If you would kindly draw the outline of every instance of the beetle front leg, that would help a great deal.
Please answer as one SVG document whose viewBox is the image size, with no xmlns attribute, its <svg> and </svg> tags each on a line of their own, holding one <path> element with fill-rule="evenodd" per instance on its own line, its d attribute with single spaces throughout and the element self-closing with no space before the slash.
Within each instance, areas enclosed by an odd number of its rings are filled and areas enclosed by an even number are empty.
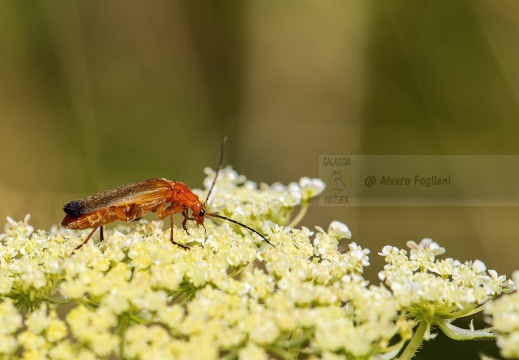
<svg viewBox="0 0 519 360">
<path fill-rule="evenodd" d="M 169 207 L 165 209 L 165 204 L 160 204 L 155 210 L 159 219 L 162 219 L 169 215 L 170 215 L 170 241 L 174 244 L 184 249 L 190 249 L 186 246 L 178 243 L 174 241 L 174 214 L 175 212 L 171 205 Z"/>
<path fill-rule="evenodd" d="M 171 242 L 181 247 L 186 250 L 190 249 L 186 246 L 181 244 L 174 241 L 173 236 L 173 217 L 174 213 L 172 212 L 171 211 L 170 220 L 171 218 L 170 222 L 171 226 L 170 239 Z"/>
<path fill-rule="evenodd" d="M 186 232 L 186 233 L 190 234 L 189 233 L 186 227 L 187 220 L 189 219 L 188 216 L 188 210 L 186 207 L 182 213 L 184 217 L 184 219 L 182 223 L 183 227 L 183 228 Z"/>
</svg>

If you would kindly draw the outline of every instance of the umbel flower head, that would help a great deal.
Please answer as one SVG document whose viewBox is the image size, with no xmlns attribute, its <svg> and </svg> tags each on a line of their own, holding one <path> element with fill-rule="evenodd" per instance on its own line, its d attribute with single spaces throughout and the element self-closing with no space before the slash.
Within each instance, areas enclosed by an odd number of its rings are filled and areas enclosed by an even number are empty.
<svg viewBox="0 0 519 360">
<path fill-rule="evenodd" d="M 486 319 L 493 327 L 496 332 L 497 338 L 497 343 L 501 350 L 501 355 L 508 359 L 519 359 L 519 293 L 515 292 L 509 296 L 504 296 L 493 302 L 491 302 L 486 306 L 484 311 L 487 316 Z M 519 271 L 515 271 L 513 275 L 513 279 L 515 283 L 519 283 Z"/>
<path fill-rule="evenodd" d="M 506 276 L 498 276 L 494 270 L 487 271 L 485 264 L 479 260 L 464 262 L 452 259 L 436 260 L 437 256 L 445 253 L 445 249 L 441 247 L 430 239 L 424 239 L 418 244 L 409 240 L 410 256 L 406 251 L 390 246 L 384 247 L 380 255 L 385 257 L 387 264 L 379 274 L 379 278 L 390 288 L 395 298 L 408 319 L 413 319 L 418 327 L 406 351 L 402 354 L 401 359 L 410 358 L 420 344 L 423 338 L 430 338 L 431 325 L 435 325 L 447 336 L 457 340 L 484 339 L 491 339 L 495 336 L 488 330 L 463 329 L 450 324 L 453 320 L 474 314 L 483 310 L 485 303 L 503 293 L 509 293 L 516 289 L 512 280 L 506 280 Z"/>
<path fill-rule="evenodd" d="M 269 220 L 278 225 L 287 225 L 293 210 L 300 205 L 302 215 L 297 216 L 288 226 L 295 227 L 305 213 L 311 199 L 317 196 L 323 191 L 325 186 L 323 180 L 304 177 L 298 182 L 291 183 L 287 186 L 280 183 L 269 185 L 264 183 L 258 184 L 247 180 L 245 176 L 239 174 L 229 166 L 220 170 L 213 194 L 209 202 L 210 212 L 220 212 L 224 215 L 255 228 L 260 228 L 265 220 Z M 204 182 L 206 191 L 195 191 L 203 199 L 207 197 L 207 191 L 211 186 L 216 174 L 210 167 L 204 170 L 208 176 Z"/>
<path fill-rule="evenodd" d="M 169 229 L 160 221 L 143 221 L 119 225 L 100 243 L 90 242 L 73 253 L 88 233 L 55 228 L 50 232 L 35 230 L 28 224 L 29 217 L 18 223 L 9 218 L 0 240 L 0 358 L 95 359 L 99 358 L 130 359 L 297 359 L 388 359 L 396 357 L 407 342 L 416 343 L 423 323 L 451 326 L 450 321 L 461 314 L 468 315 L 499 293 L 511 289 L 511 283 L 491 272 L 487 275 L 481 262 L 461 263 L 454 260 L 438 261 L 434 258 L 444 250 L 430 241 L 412 245 L 411 257 L 405 251 L 390 247 L 382 249 L 388 263 L 381 275 L 384 284 L 372 285 L 361 276 L 369 263 L 369 251 L 352 241 L 345 252 L 339 252 L 339 241 L 351 238 L 351 232 L 345 224 L 334 220 L 327 229 L 296 227 L 311 200 L 325 188 L 321 180 L 304 178 L 287 186 L 256 184 L 227 167 L 221 172 L 209 205 L 212 212 L 217 212 L 262 231 L 272 246 L 255 234 L 226 222 L 206 220 L 205 228 L 192 225 L 187 233 L 181 228 L 173 228 L 176 241 L 189 246 L 188 251 L 169 242 Z M 207 187 L 211 184 L 215 172 L 208 170 Z M 196 191 L 203 199 L 208 189 Z"/>
</svg>

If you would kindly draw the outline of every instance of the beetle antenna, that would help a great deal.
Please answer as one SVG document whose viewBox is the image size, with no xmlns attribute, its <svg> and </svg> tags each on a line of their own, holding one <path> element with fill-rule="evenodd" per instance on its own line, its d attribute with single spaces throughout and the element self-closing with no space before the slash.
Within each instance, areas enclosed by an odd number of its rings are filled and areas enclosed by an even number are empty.
<svg viewBox="0 0 519 360">
<path fill-rule="evenodd" d="M 218 218 L 234 223 L 247 229 L 257 234 L 258 235 L 270 245 L 273 246 L 263 235 L 256 230 L 244 224 L 232 219 L 216 214 L 214 214 L 206 213 L 205 216 L 215 217 Z"/>
<path fill-rule="evenodd" d="M 224 136 L 221 146 L 221 153 L 220 162 L 218 166 L 218 168 L 216 172 L 215 177 L 210 189 L 209 190 L 208 194 L 204 203 L 204 206 L 208 203 L 211 193 L 216 183 L 218 176 L 223 164 L 224 156 L 224 150 L 227 139 L 227 136 Z"/>
</svg>

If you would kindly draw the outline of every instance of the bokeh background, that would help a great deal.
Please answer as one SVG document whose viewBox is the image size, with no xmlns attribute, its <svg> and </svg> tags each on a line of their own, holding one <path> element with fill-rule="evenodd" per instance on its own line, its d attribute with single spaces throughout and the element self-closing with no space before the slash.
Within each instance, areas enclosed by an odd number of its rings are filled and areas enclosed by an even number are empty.
<svg viewBox="0 0 519 360">
<path fill-rule="evenodd" d="M 0 220 L 9 215 L 17 220 L 31 212 L 33 225 L 44 230 L 61 221 L 63 203 L 131 182 L 158 176 L 183 181 L 193 188 L 201 188 L 206 165 L 215 168 L 218 162 L 220 142 L 224 134 L 229 135 L 225 161 L 254 182 L 296 181 L 303 176 L 318 177 L 318 155 L 377 154 L 435 155 L 450 154 L 519 155 L 519 2 L 461 1 L 198 1 L 150 1 L 142 2 L 109 1 L 1 2 L 0 10 Z M 519 267 L 519 207 L 320 207 L 316 201 L 302 225 L 327 227 L 333 219 L 348 223 L 355 242 L 372 250 L 372 265 L 366 276 L 375 282 L 383 263 L 377 253 L 386 244 L 404 247 L 406 241 L 431 237 L 448 249 L 447 256 L 463 260 L 480 259 L 500 273 L 510 274 Z M 467 345 L 454 344 L 447 354 L 428 342 L 418 358 L 467 354 Z"/>
</svg>

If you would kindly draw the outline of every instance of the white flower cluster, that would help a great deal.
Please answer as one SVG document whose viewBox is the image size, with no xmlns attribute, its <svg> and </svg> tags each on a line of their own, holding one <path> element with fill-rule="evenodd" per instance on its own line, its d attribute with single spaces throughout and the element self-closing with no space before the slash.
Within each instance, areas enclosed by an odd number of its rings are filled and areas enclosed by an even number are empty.
<svg viewBox="0 0 519 360">
<path fill-rule="evenodd" d="M 430 239 L 424 239 L 418 244 L 412 241 L 408 242 L 410 249 L 410 257 L 407 256 L 407 251 L 388 246 L 384 247 L 380 255 L 384 256 L 387 263 L 383 271 L 379 273 L 379 277 L 392 291 L 396 299 L 416 317 L 422 319 L 433 320 L 438 317 L 447 319 L 458 318 L 481 310 L 480 305 L 504 292 L 509 292 L 515 289 L 513 282 L 504 276 L 498 276 L 494 270 L 487 271 L 485 264 L 479 260 L 462 263 L 451 258 L 437 261 L 436 256 L 444 253 L 446 250 Z"/>
<path fill-rule="evenodd" d="M 257 186 L 228 168 L 220 173 L 211 209 L 261 230 L 272 246 L 257 236 L 208 219 L 204 228 L 191 224 L 188 234 L 181 228 L 173 229 L 176 240 L 190 247 L 186 250 L 171 243 L 162 221 L 142 221 L 116 227 L 99 245 L 91 241 L 75 252 L 87 234 L 61 229 L 50 233 L 32 228 L 27 219 L 17 223 L 10 218 L 0 239 L 0 358 L 19 359 L 90 359 L 105 358 L 138 359 L 213 359 L 224 358 L 249 359 L 389 359 L 397 356 L 406 343 L 419 345 L 426 330 L 420 323 L 435 324 L 446 333 L 457 331 L 449 322 L 457 317 L 473 313 L 498 294 L 512 289 L 513 285 L 478 261 L 463 263 L 451 259 L 435 260 L 445 250 L 430 240 L 409 244 L 412 253 L 386 246 L 382 252 L 388 263 L 380 274 L 383 284 L 371 285 L 361 276 L 369 263 L 368 251 L 352 241 L 347 251 L 339 252 L 339 240 L 351 238 L 351 232 L 345 224 L 334 220 L 326 231 L 319 226 L 313 231 L 305 227 L 295 228 L 288 220 L 296 204 L 304 210 L 312 197 L 322 192 L 323 182 L 305 178 L 288 186 L 278 184 Z M 408 345 L 401 358 L 410 358 L 414 353 Z M 471 330 L 472 337 L 483 337 L 482 333 Z M 210 173 L 205 185 L 210 186 L 214 173 Z"/>
<path fill-rule="evenodd" d="M 301 204 L 303 215 L 312 197 L 318 196 L 326 187 L 322 180 L 303 177 L 298 183 L 294 182 L 287 186 L 280 183 L 269 185 L 263 183 L 259 185 L 234 171 L 230 166 L 219 171 L 216 183 L 208 203 L 209 211 L 218 213 L 255 228 L 260 228 L 265 220 L 269 220 L 276 224 L 287 225 L 294 208 Z M 207 190 L 211 187 L 216 173 L 210 167 L 204 170 L 208 176 L 204 181 L 205 191 L 194 191 L 203 199 L 207 198 Z M 294 227 L 296 223 L 289 224 Z"/>
<path fill-rule="evenodd" d="M 405 337 L 396 346 L 388 344 L 396 334 L 409 334 L 411 324 L 398 316 L 399 305 L 385 287 L 370 287 L 360 274 L 369 263 L 368 251 L 352 242 L 347 253 L 338 252 L 338 239 L 351 236 L 344 224 L 334 221 L 327 232 L 320 228 L 316 234 L 306 228 L 293 229 L 266 222 L 263 228 L 274 246 L 265 245 L 258 251 L 255 240 L 238 234 L 226 225 L 206 224 L 207 234 L 200 228 L 190 228 L 190 235 L 176 229 L 175 236 L 197 239 L 188 251 L 170 243 L 167 231 L 162 231 L 162 221 L 142 222 L 128 233 L 115 232 L 99 245 L 88 243 L 81 250 L 69 255 L 82 238 L 71 237 L 67 242 L 61 234 L 51 235 L 40 231 L 31 234 L 25 223 L 11 224 L 0 247 L 4 283 L 0 311 L 0 354 L 14 357 L 21 352 L 24 357 L 63 359 L 78 357 L 89 359 L 114 356 L 128 359 L 193 358 L 216 359 L 225 354 L 243 359 L 265 359 L 273 355 L 285 357 L 296 347 L 313 357 L 340 354 L 361 358 L 400 348 Z M 58 304 L 76 304 L 62 320 L 57 315 Z M 17 309 L 25 306 L 32 310 L 24 319 Z"/>
<path fill-rule="evenodd" d="M 451 258 L 437 261 L 436 256 L 443 254 L 446 250 L 430 239 L 424 239 L 418 244 L 411 240 L 407 245 L 410 249 L 410 256 L 407 251 L 390 246 L 385 246 L 380 254 L 385 257 L 387 264 L 379 274 L 379 278 L 389 287 L 407 318 L 413 319 L 419 325 L 416 333 L 421 335 L 411 340 L 409 348 L 418 348 L 423 338 L 430 338 L 431 325 L 436 326 L 446 335 L 457 340 L 482 339 L 491 339 L 495 336 L 487 330 L 462 329 L 451 324 L 452 320 L 474 314 L 483 310 L 484 304 L 502 293 L 512 292 L 516 288 L 512 280 L 506 280 L 506 276 L 498 276 L 494 270 L 487 271 L 485 264 L 479 260 L 462 263 Z M 411 358 L 414 351 L 402 354 L 401 359 Z"/>
<path fill-rule="evenodd" d="M 508 296 L 504 296 L 492 302 L 488 303 L 484 311 L 487 315 L 487 320 L 493 327 L 497 334 L 497 343 L 503 356 L 508 359 L 519 359 L 519 293 L 516 292 Z M 513 273 L 513 279 L 516 284 L 519 283 L 519 270 Z"/>
</svg>

